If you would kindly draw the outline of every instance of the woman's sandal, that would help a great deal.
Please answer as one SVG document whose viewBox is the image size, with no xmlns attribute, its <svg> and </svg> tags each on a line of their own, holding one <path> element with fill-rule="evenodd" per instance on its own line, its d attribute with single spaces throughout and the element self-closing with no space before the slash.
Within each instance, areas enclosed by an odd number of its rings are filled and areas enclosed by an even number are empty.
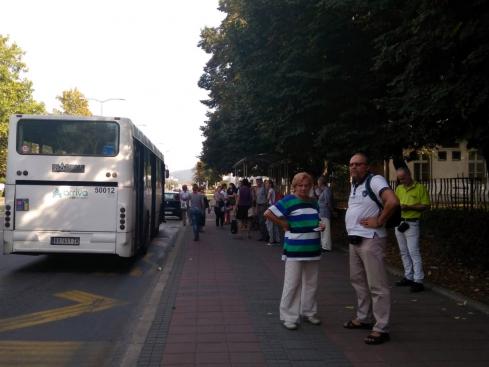
<svg viewBox="0 0 489 367">
<path fill-rule="evenodd" d="M 348 320 L 350 321 L 345 322 L 343 326 L 344 328 L 351 329 L 362 329 L 371 330 L 373 326 L 373 324 L 369 323 L 364 323 L 360 322 L 359 324 L 354 323 L 353 320 Z"/>
<path fill-rule="evenodd" d="M 364 340 L 365 343 L 369 345 L 377 345 L 381 344 L 390 340 L 390 338 L 389 333 L 384 333 L 378 332 L 379 335 L 376 335 L 372 333 L 367 336 Z"/>
</svg>

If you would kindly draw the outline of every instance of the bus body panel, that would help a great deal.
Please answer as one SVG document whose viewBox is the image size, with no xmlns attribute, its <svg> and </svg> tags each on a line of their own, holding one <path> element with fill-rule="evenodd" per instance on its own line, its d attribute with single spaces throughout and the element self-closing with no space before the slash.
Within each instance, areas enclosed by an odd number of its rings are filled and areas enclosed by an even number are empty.
<svg viewBox="0 0 489 367">
<path fill-rule="evenodd" d="M 36 252 L 49 253 L 64 253 L 71 252 L 88 253 L 86 252 L 94 253 L 115 254 L 116 233 L 112 232 L 93 233 L 89 232 L 53 231 L 21 231 L 15 230 L 13 234 L 13 250 L 17 253 L 25 252 L 30 253 Z M 67 245 L 53 244 L 52 239 L 78 239 L 79 245 Z"/>
<path fill-rule="evenodd" d="M 151 158 L 152 166 L 161 165 L 157 170 L 150 167 L 144 179 L 142 212 L 150 222 L 152 235 L 158 231 L 160 203 L 162 196 L 164 181 L 155 183 L 154 172 L 164 172 L 163 156 L 142 132 L 134 126 L 129 119 L 100 117 L 44 116 L 17 115 L 10 118 L 8 145 L 7 170 L 5 193 L 5 205 L 10 207 L 12 213 L 9 226 L 4 228 L 4 253 L 107 253 L 127 257 L 134 256 L 141 235 L 136 233 L 136 216 L 135 165 L 134 152 L 135 140 Z M 20 149 L 17 145 L 17 131 L 18 121 L 23 119 L 72 121 L 105 121 L 119 124 L 119 148 L 116 156 L 45 155 L 24 153 L 24 138 Z"/>
<path fill-rule="evenodd" d="M 15 199 L 15 229 L 20 231 L 31 230 L 57 231 L 61 228 L 65 231 L 86 231 L 95 232 L 110 231 L 115 232 L 118 224 L 117 211 L 117 187 L 97 186 L 77 186 L 37 185 L 17 185 Z"/>
</svg>

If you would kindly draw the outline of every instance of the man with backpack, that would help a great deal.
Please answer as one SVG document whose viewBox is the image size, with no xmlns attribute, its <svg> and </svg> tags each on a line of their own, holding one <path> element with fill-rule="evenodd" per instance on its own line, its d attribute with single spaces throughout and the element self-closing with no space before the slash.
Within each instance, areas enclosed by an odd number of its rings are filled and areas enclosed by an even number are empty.
<svg viewBox="0 0 489 367">
<path fill-rule="evenodd" d="M 349 167 L 352 183 L 345 220 L 349 243 L 350 280 L 357 297 L 357 304 L 356 317 L 346 322 L 343 326 L 348 329 L 366 329 L 371 331 L 364 340 L 367 345 L 380 344 L 390 340 L 389 331 L 390 309 L 391 304 L 390 291 L 385 268 L 384 255 L 387 234 L 385 224 L 399 205 L 399 201 L 383 176 L 370 174 L 367 156 L 363 153 L 355 153 L 350 160 Z M 369 193 L 371 190 L 377 199 L 374 201 Z"/>
</svg>

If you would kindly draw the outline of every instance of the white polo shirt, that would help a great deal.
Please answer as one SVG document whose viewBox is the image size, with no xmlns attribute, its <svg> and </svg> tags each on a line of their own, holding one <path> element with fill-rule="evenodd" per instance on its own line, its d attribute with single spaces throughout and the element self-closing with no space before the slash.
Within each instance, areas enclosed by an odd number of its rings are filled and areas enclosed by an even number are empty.
<svg viewBox="0 0 489 367">
<path fill-rule="evenodd" d="M 348 203 L 348 207 L 345 218 L 346 228 L 348 235 L 354 235 L 366 238 L 373 238 L 376 233 L 378 237 L 386 237 L 387 233 L 385 227 L 375 228 L 367 228 L 360 224 L 360 220 L 364 218 L 378 216 L 380 210 L 377 204 L 370 198 L 366 189 L 366 178 L 361 184 L 356 187 L 352 184 L 351 190 Z M 383 176 L 376 175 L 372 177 L 370 183 L 371 189 L 381 203 L 383 202 L 379 195 L 382 190 L 390 187 Z"/>
</svg>

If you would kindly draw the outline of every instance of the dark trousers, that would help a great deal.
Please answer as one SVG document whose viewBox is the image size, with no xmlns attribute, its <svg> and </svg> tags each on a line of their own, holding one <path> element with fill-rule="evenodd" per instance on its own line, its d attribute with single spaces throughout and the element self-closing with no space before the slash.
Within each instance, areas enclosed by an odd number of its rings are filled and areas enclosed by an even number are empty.
<svg viewBox="0 0 489 367">
<path fill-rule="evenodd" d="M 214 210 L 216 218 L 216 226 L 223 226 L 224 220 L 224 213 L 220 207 L 214 207 Z"/>
<path fill-rule="evenodd" d="M 264 212 L 267 210 L 268 206 L 267 204 L 257 204 L 257 219 L 259 228 L 260 236 L 261 239 L 268 240 L 268 230 L 267 230 L 265 221 Z"/>
</svg>

